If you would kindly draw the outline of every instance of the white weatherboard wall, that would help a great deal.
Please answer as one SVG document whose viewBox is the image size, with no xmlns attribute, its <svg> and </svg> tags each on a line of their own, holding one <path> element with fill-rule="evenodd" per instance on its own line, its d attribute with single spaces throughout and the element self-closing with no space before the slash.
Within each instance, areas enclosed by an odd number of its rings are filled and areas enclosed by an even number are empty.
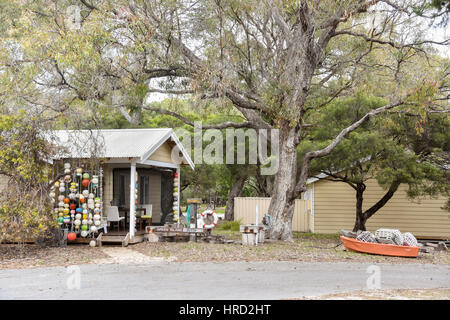
<svg viewBox="0 0 450 320">
<path fill-rule="evenodd" d="M 256 205 L 258 205 L 259 215 L 259 220 L 262 220 L 263 216 L 268 213 L 271 198 L 261 197 L 236 197 L 234 200 L 234 221 L 240 221 L 244 224 L 254 224 L 256 217 Z M 309 200 L 304 200 L 296 199 L 295 202 L 294 214 L 292 227 L 293 231 L 302 232 L 311 232 L 310 221 L 310 209 Z"/>
</svg>

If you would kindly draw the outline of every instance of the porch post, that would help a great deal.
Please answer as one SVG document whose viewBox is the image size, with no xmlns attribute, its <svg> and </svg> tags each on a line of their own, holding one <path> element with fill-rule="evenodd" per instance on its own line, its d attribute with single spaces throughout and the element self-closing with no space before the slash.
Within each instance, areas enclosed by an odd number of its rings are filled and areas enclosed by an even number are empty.
<svg viewBox="0 0 450 320">
<path fill-rule="evenodd" d="M 178 189 L 177 187 L 178 193 L 177 209 L 178 215 L 178 219 L 177 224 L 180 224 L 181 211 L 180 210 L 180 205 L 181 197 L 180 199 L 181 191 L 181 184 L 180 169 L 180 165 L 178 165 L 177 168 L 177 181 Z"/>
<path fill-rule="evenodd" d="M 130 173 L 130 205 L 129 203 L 130 209 L 129 211 L 130 215 L 129 219 L 130 223 L 129 226 L 129 230 L 130 238 L 133 238 L 135 234 L 135 210 L 136 202 L 135 204 L 136 196 L 135 198 L 136 188 L 136 161 L 132 160 L 131 164 Z"/>
</svg>

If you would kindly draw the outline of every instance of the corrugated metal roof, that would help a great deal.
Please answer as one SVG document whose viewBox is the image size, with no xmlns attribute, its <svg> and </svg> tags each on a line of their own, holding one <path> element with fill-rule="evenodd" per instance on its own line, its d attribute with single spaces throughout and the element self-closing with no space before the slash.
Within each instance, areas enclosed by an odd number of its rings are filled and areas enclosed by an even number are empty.
<svg viewBox="0 0 450 320">
<path fill-rule="evenodd" d="M 141 158 L 150 150 L 154 149 L 163 140 L 167 140 L 173 133 L 172 128 L 158 128 L 156 129 L 115 129 L 93 130 L 56 130 L 49 132 L 49 137 L 55 144 L 64 148 L 64 151 L 57 157 L 62 158 L 88 158 L 92 157 L 119 158 Z"/>
</svg>

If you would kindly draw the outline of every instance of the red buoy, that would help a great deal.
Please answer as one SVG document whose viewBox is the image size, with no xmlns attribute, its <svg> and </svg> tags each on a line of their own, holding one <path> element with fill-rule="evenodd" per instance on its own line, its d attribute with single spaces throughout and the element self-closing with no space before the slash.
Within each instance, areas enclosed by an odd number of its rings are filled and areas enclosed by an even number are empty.
<svg viewBox="0 0 450 320">
<path fill-rule="evenodd" d="M 68 233 L 67 238 L 69 241 L 72 241 L 76 239 L 76 233 L 72 232 L 70 233 Z"/>
</svg>

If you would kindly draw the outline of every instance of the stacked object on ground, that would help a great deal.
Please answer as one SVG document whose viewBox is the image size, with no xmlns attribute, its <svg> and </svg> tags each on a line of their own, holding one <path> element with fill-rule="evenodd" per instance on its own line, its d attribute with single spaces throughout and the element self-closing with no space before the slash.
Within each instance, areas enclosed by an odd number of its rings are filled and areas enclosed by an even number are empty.
<svg viewBox="0 0 450 320">
<path fill-rule="evenodd" d="M 375 235 L 368 231 L 360 231 L 356 232 L 344 230 L 340 230 L 339 235 L 349 238 L 355 238 L 360 241 L 365 242 L 377 243 L 384 244 L 390 244 L 402 246 L 411 246 L 418 247 L 418 242 L 412 233 L 408 232 L 402 234 L 399 230 L 395 229 L 385 229 L 383 228 L 376 231 Z"/>
<path fill-rule="evenodd" d="M 375 236 L 372 233 L 368 231 L 363 231 L 355 238 L 358 240 L 364 242 L 370 242 L 372 243 L 376 242 Z"/>
</svg>

